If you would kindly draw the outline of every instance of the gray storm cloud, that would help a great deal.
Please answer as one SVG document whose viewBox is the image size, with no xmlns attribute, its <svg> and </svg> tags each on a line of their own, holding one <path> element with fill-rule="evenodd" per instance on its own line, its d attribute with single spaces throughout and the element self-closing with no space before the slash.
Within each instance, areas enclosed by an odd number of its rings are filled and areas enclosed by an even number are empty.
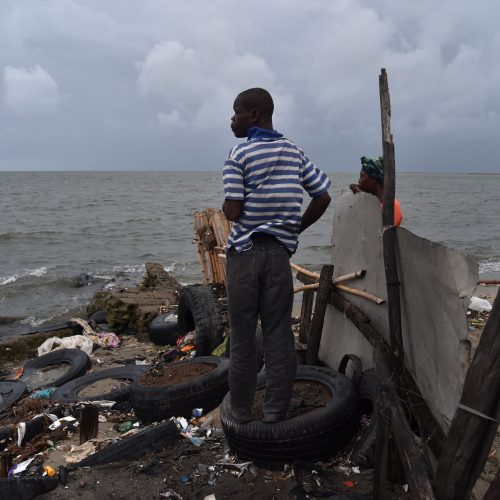
<svg viewBox="0 0 500 500">
<path fill-rule="evenodd" d="M 500 119 L 500 66 L 497 61 L 500 47 L 499 5 L 483 0 L 475 2 L 444 0 L 438 1 L 382 0 L 376 4 L 363 0 L 236 2 L 228 0 L 196 1 L 65 0 L 4 0 L 0 5 L 0 170 L 62 169 L 218 169 L 234 140 L 228 126 L 234 98 L 239 91 L 256 85 L 268 88 L 276 99 L 275 126 L 306 149 L 316 164 L 332 170 L 357 171 L 359 156 L 381 153 L 378 78 L 382 66 L 388 70 L 398 168 L 405 170 L 462 171 L 500 171 L 494 162 Z"/>
</svg>

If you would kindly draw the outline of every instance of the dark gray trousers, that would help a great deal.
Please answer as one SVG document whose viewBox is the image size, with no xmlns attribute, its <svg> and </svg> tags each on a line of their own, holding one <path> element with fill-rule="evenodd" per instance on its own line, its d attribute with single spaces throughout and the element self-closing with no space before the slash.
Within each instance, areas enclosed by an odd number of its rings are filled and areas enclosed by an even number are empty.
<svg viewBox="0 0 500 500">
<path fill-rule="evenodd" d="M 296 371 L 296 360 L 293 336 L 291 329 L 291 317 L 293 302 L 293 283 L 287 250 L 272 236 L 260 236 L 253 239 L 253 246 L 250 250 L 239 253 L 233 248 L 229 249 L 227 256 L 227 284 L 229 317 L 231 341 L 229 379 L 231 398 L 231 406 L 235 418 L 242 420 L 249 420 L 255 391 L 257 373 L 255 335 L 258 318 L 260 317 L 263 336 L 266 376 L 267 381 L 263 411 L 265 420 L 271 421 L 286 418 Z"/>
</svg>

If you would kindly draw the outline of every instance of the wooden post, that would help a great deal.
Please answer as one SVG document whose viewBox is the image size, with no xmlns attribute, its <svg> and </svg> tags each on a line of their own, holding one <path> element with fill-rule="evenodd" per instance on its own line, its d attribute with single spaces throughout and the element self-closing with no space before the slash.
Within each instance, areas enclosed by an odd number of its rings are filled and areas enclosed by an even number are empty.
<svg viewBox="0 0 500 500">
<path fill-rule="evenodd" d="M 438 500 L 456 500 L 468 497 L 484 465 L 495 434 L 500 416 L 500 292 L 496 297 L 477 349 L 466 376 L 461 399 L 452 421 L 442 454 L 439 460 L 435 483 Z"/>
<path fill-rule="evenodd" d="M 1 453 L 0 454 L 0 478 L 4 478 L 8 477 L 8 472 L 12 466 L 12 453 L 8 452 L 3 452 Z"/>
<path fill-rule="evenodd" d="M 390 124 L 391 112 L 389 91 L 386 71 L 383 67 L 379 79 L 383 152 L 384 179 L 383 225 L 384 229 L 383 242 L 383 252 L 387 287 L 389 324 L 391 347 L 397 359 L 397 368 L 400 374 L 404 372 L 404 355 L 401 324 L 401 316 L 399 282 L 396 258 L 396 234 L 394 226 L 395 175 L 395 162 L 394 147 Z"/>
<path fill-rule="evenodd" d="M 82 444 L 90 439 L 96 438 L 98 434 L 98 430 L 99 422 L 98 418 L 99 416 L 99 410 L 97 406 L 91 405 L 85 405 L 82 410 L 80 414 L 79 424 L 80 426 L 80 444 Z"/>
<path fill-rule="evenodd" d="M 312 309 L 314 300 L 315 289 L 303 290 L 303 297 L 302 301 L 300 323 L 299 338 L 299 342 L 305 344 L 308 342 L 309 333 L 311 322 Z"/>
<path fill-rule="evenodd" d="M 318 356 L 326 309 L 329 300 L 329 296 L 332 288 L 332 281 L 334 266 L 332 265 L 324 265 L 321 271 L 313 318 L 307 346 L 306 359 L 307 364 L 314 365 L 318 363 Z"/>
</svg>

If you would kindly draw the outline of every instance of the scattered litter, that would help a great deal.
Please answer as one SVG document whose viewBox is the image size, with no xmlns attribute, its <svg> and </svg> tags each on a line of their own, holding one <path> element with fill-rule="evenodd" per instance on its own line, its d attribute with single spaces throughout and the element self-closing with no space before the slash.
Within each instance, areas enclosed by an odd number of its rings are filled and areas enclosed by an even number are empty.
<svg viewBox="0 0 500 500">
<path fill-rule="evenodd" d="M 93 345 L 92 341 L 83 335 L 74 335 L 74 336 L 62 338 L 56 337 L 51 337 L 46 340 L 38 347 L 37 352 L 38 356 L 41 356 L 55 350 L 66 348 L 70 349 L 75 348 L 79 348 L 87 354 L 89 355 L 92 353 Z"/>
<path fill-rule="evenodd" d="M 216 500 L 216 498 L 215 494 L 211 494 L 206 496 L 205 495 L 204 500 Z"/>
<path fill-rule="evenodd" d="M 352 472 L 356 474 L 360 474 L 360 470 L 359 466 L 355 466 L 353 467 L 352 468 Z"/>
<path fill-rule="evenodd" d="M 63 423 L 72 422 L 75 427 L 78 426 L 78 422 L 76 418 L 69 416 L 58 419 L 49 426 L 49 430 L 54 430 L 60 427 Z"/>
<path fill-rule="evenodd" d="M 183 497 L 171 489 L 167 490 L 159 493 L 159 498 L 163 499 L 172 500 L 183 500 Z"/>
<path fill-rule="evenodd" d="M 48 475 L 50 477 L 56 476 L 57 472 L 52 466 L 47 465 L 43 467 L 44 473 L 44 475 Z"/>
<path fill-rule="evenodd" d="M 172 419 L 176 424 L 179 427 L 183 429 L 187 429 L 188 425 L 188 424 L 187 420 L 183 417 L 172 417 Z"/>
<path fill-rule="evenodd" d="M 196 418 L 198 418 L 202 416 L 203 414 L 203 409 L 201 408 L 194 408 L 192 411 L 192 416 Z"/>
<path fill-rule="evenodd" d="M 350 480 L 342 482 L 342 486 L 343 485 L 347 487 L 351 487 L 350 488 L 354 487 L 354 482 Z"/>
<path fill-rule="evenodd" d="M 492 310 L 492 306 L 490 302 L 488 300 L 479 298 L 480 297 L 472 296 L 470 300 L 470 302 L 468 308 L 474 311 L 481 312 L 488 312 Z"/>
<path fill-rule="evenodd" d="M 21 447 L 25 434 L 26 430 L 26 423 L 24 422 L 20 422 L 16 425 L 18 434 L 17 445 L 19 447 Z"/>
<path fill-rule="evenodd" d="M 116 430 L 120 433 L 122 433 L 122 434 L 129 431 L 133 428 L 133 423 L 130 421 L 126 421 L 118 425 Z"/>
<path fill-rule="evenodd" d="M 50 388 L 42 389 L 34 391 L 29 397 L 32 399 L 49 399 L 55 391 L 56 390 L 55 386 Z"/>
<path fill-rule="evenodd" d="M 237 469 L 235 473 L 235 475 L 239 478 L 252 464 L 251 460 L 250 462 L 235 463 L 228 461 L 227 461 L 222 460 L 217 462 L 217 466 L 218 465 L 224 466 L 229 468 L 230 467 Z"/>
<path fill-rule="evenodd" d="M 137 365 L 146 365 L 151 364 L 145 359 L 143 360 L 136 360 L 135 363 Z"/>
<path fill-rule="evenodd" d="M 106 416 L 100 414 L 98 417 L 98 421 L 102 423 L 104 423 L 108 421 L 108 418 L 107 420 Z"/>
<path fill-rule="evenodd" d="M 32 457 L 28 459 L 13 466 L 8 472 L 8 477 L 10 477 L 16 474 L 18 474 L 26 470 L 31 463 L 34 459 L 36 457 Z"/>
<path fill-rule="evenodd" d="M 406 494 L 408 491 L 408 484 L 405 484 L 401 487 L 403 487 L 403 489 L 405 492 Z"/>
<path fill-rule="evenodd" d="M 120 339 L 115 333 L 111 332 L 96 332 L 93 334 L 88 336 L 92 341 L 100 347 L 105 348 L 117 348 L 120 344 Z"/>
<path fill-rule="evenodd" d="M 190 480 L 189 476 L 185 475 L 184 475 L 180 477 L 180 482 L 184 484 L 188 483 Z"/>
<path fill-rule="evenodd" d="M 189 432 L 182 432 L 181 435 L 185 437 L 195 446 L 201 446 L 201 443 L 202 445 L 205 439 L 206 438 L 195 436 L 194 436 Z"/>
</svg>

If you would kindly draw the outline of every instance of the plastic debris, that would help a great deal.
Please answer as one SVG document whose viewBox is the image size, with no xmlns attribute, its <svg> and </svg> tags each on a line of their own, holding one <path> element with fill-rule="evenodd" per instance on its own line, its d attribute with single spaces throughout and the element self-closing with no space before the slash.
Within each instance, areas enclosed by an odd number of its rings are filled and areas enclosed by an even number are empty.
<svg viewBox="0 0 500 500">
<path fill-rule="evenodd" d="M 43 467 L 44 473 L 50 477 L 52 477 L 56 475 L 57 473 L 57 471 L 52 467 L 48 465 L 47 465 Z"/>
<path fill-rule="evenodd" d="M 180 482 L 184 484 L 188 483 L 190 480 L 189 476 L 185 475 L 184 475 L 180 477 Z"/>
<path fill-rule="evenodd" d="M 33 399 L 49 399 L 55 391 L 57 389 L 54 387 L 49 387 L 51 388 L 42 389 L 34 391 L 29 397 Z"/>
<path fill-rule="evenodd" d="M 60 427 L 64 423 L 72 423 L 75 427 L 78 426 L 78 422 L 76 418 L 69 416 L 58 419 L 49 426 L 49 430 L 54 430 Z"/>
<path fill-rule="evenodd" d="M 342 482 L 342 486 L 343 485 L 347 487 L 351 487 L 350 488 L 354 487 L 354 482 L 350 480 Z"/>
<path fill-rule="evenodd" d="M 235 475 L 239 478 L 252 464 L 252 461 L 239 463 L 234 463 L 230 461 L 228 461 L 222 460 L 217 462 L 217 465 L 221 465 L 229 468 L 230 467 L 237 469 L 237 471 Z"/>
<path fill-rule="evenodd" d="M 216 498 L 215 494 L 211 494 L 206 496 L 205 495 L 204 500 L 216 500 Z"/>
<path fill-rule="evenodd" d="M 161 499 L 174 500 L 183 500 L 183 497 L 171 489 L 167 490 L 159 493 L 159 498 Z"/>
<path fill-rule="evenodd" d="M 194 408 L 192 411 L 192 416 L 198 418 L 202 416 L 203 414 L 203 409 L 201 408 Z"/>
<path fill-rule="evenodd" d="M 492 306 L 490 302 L 488 300 L 479 298 L 480 297 L 472 296 L 468 307 L 470 309 L 477 312 L 488 312 L 492 310 Z"/>
<path fill-rule="evenodd" d="M 186 345 L 181 348 L 181 352 L 188 352 L 194 349 L 195 347 L 194 345 L 190 344 L 191 345 Z"/>
<path fill-rule="evenodd" d="M 54 350 L 66 348 L 70 349 L 73 348 L 78 348 L 80 349 L 89 355 L 92 353 L 93 345 L 92 341 L 86 337 L 82 335 L 74 335 L 74 336 L 62 338 L 56 337 L 51 337 L 46 340 L 38 347 L 37 352 L 38 356 L 41 356 L 50 352 Z"/>
<path fill-rule="evenodd" d="M 10 477 L 16 474 L 18 474 L 26 470 L 31 463 L 35 458 L 36 457 L 32 457 L 28 459 L 13 466 L 8 472 L 8 477 Z"/>
<path fill-rule="evenodd" d="M 124 433 L 130 431 L 133 427 L 133 423 L 130 421 L 126 421 L 117 426 L 117 431 L 123 434 Z"/>
<path fill-rule="evenodd" d="M 185 437 L 195 446 L 201 446 L 203 443 L 205 439 L 204 437 L 193 436 L 190 432 L 182 432 L 181 435 Z"/>
<path fill-rule="evenodd" d="M 120 339 L 115 333 L 111 332 L 97 332 L 93 335 L 88 335 L 93 341 L 95 343 L 99 346 L 103 348 L 117 348 L 120 344 Z"/>
</svg>

